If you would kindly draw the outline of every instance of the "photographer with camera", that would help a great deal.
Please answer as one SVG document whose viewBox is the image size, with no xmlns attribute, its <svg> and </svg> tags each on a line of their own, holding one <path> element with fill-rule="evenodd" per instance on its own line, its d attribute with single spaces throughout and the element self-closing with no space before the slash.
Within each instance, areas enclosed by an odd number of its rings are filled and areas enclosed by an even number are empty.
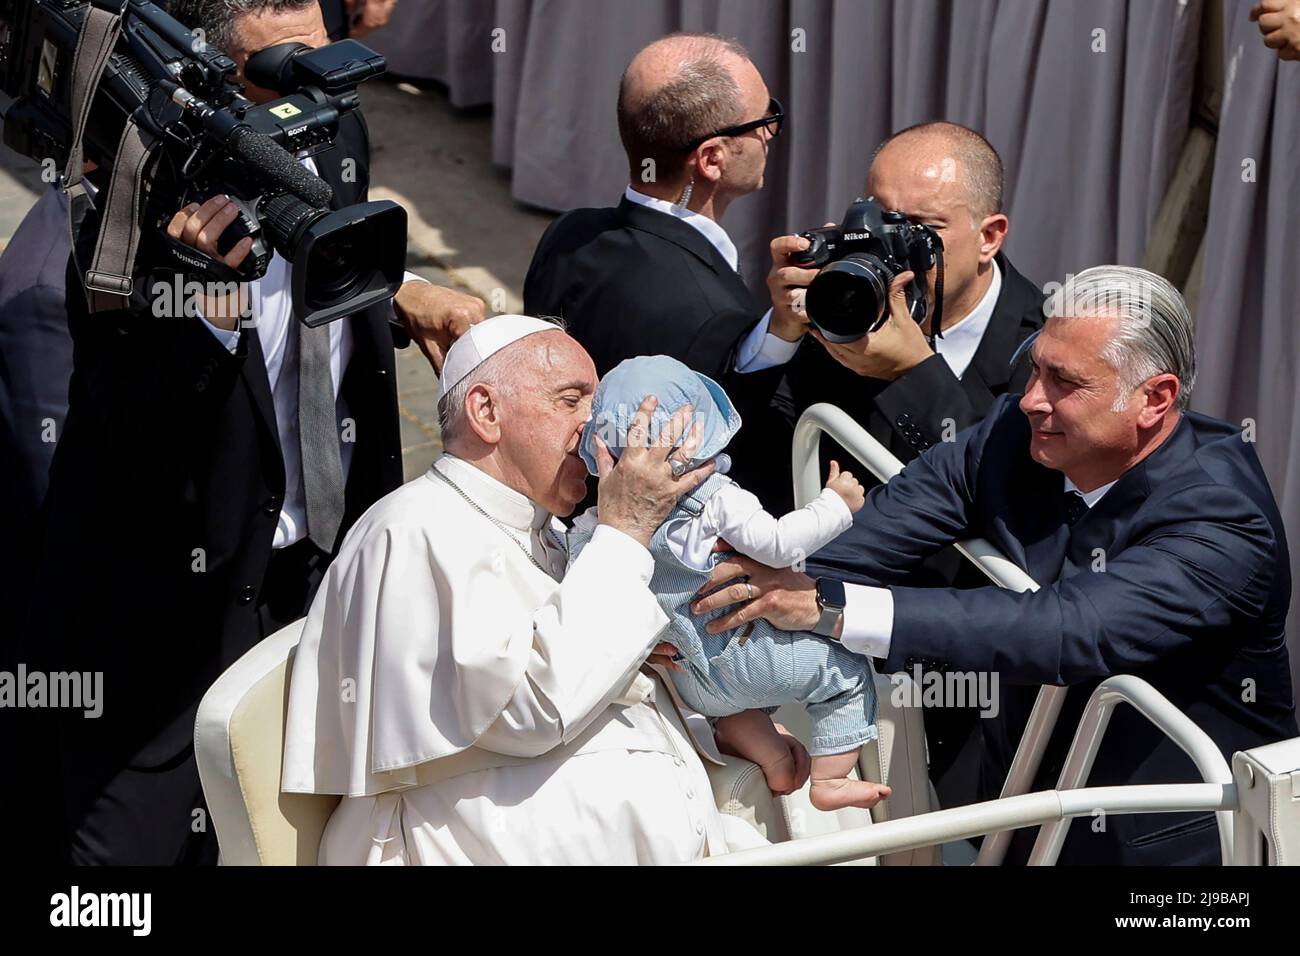
<svg viewBox="0 0 1300 956">
<path fill-rule="evenodd" d="M 854 203 L 841 226 L 774 239 L 768 283 L 774 307 L 768 322 L 759 325 L 740 348 L 736 366 L 761 394 L 776 395 L 773 407 L 790 406 L 790 427 L 809 406 L 822 402 L 838 405 L 905 464 L 933 444 L 954 440 L 959 431 L 981 420 L 998 396 L 1023 390 L 1029 374 L 1028 362 L 1010 363 L 1021 343 L 1043 325 L 1042 293 L 1011 266 L 1001 248 L 1009 225 L 1002 208 L 1003 170 L 995 149 L 977 132 L 952 123 L 927 123 L 898 132 L 878 147 L 868 175 L 865 194 L 875 200 Z M 974 780 L 958 759 L 976 724 L 977 710 L 947 706 L 926 711 L 932 775 L 946 804 L 974 798 Z M 932 556 L 910 579 L 912 585 L 978 587 L 988 582 L 952 550 Z M 823 464 L 849 456 L 837 443 L 825 437 L 820 445 Z M 772 462 L 782 472 L 781 489 L 791 488 L 787 457 Z"/>
<path fill-rule="evenodd" d="M 127 308 L 95 308 L 102 286 L 81 287 L 86 264 L 110 227 L 99 222 L 120 182 L 90 181 L 91 210 L 82 209 L 68 280 L 68 310 L 75 351 L 68 420 L 54 460 L 23 638 L 27 667 L 102 674 L 104 706 L 95 720 L 73 710 L 57 716 L 69 859 L 76 863 L 215 863 L 217 841 L 203 801 L 192 748 L 195 708 L 212 681 L 254 643 L 303 615 L 332 556 L 354 519 L 403 480 L 393 350 L 410 332 L 437 368 L 454 337 L 485 314 L 480 301 L 403 274 L 405 215 L 391 204 L 367 203 L 369 149 L 366 126 L 343 85 L 320 96 L 332 141 L 313 140 L 313 155 L 298 158 L 245 136 L 181 182 L 200 183 L 206 169 L 236 185 L 186 203 L 139 242 L 150 283 L 137 276 Z M 194 33 L 192 78 L 201 58 L 228 53 L 239 82 L 258 51 L 287 51 L 280 77 L 291 77 L 292 57 L 327 47 L 318 0 L 171 0 L 169 13 Z M 180 27 L 134 0 L 123 20 L 123 35 L 145 23 L 175 48 Z M 229 109 L 211 92 L 212 108 L 192 94 L 193 80 L 169 99 L 213 122 L 225 121 Z M 275 71 L 265 67 L 242 92 L 254 105 L 289 97 L 293 84 L 268 86 Z M 285 117 L 309 108 L 305 89 L 275 108 Z M 163 179 L 156 163 L 151 200 L 162 205 L 174 181 Z M 218 280 L 194 285 L 195 274 Z"/>
<path fill-rule="evenodd" d="M 838 302 L 849 313 L 837 318 L 842 334 L 828 340 L 824 332 L 837 315 L 819 318 L 806 290 L 818 275 L 818 266 L 804 263 L 811 242 L 800 235 L 778 237 L 771 244 L 773 264 L 767 280 L 774 308 L 769 321 L 756 327 L 737 353 L 737 371 L 760 377 L 770 395 L 783 383 L 793 404 L 792 421 L 813 404 L 826 401 L 845 410 L 905 464 L 933 443 L 953 439 L 958 431 L 980 420 L 997 396 L 1022 389 L 1029 373 L 1026 363 L 1008 364 L 1021 342 L 1042 325 L 1042 293 L 1011 266 L 1001 248 L 1010 222 L 1002 210 L 1003 166 L 994 148 L 973 129 L 940 121 L 911 127 L 894 134 L 876 150 L 864 191 L 883 210 L 901 212 L 908 223 L 931 227 L 942 243 L 942 265 L 924 275 L 925 302 L 908 301 L 915 306 L 910 317 L 885 309 L 883 292 L 897 276 L 884 275 L 861 284 L 874 289 L 874 296 L 859 296 L 851 289 L 825 299 L 833 310 Z M 823 441 L 824 457 L 844 458 L 833 442 Z M 938 336 L 931 327 L 935 313 L 941 314 Z M 936 298 L 936 282 L 942 274 L 942 294 Z M 863 336 L 873 319 L 881 324 Z M 844 242 L 845 250 L 867 242 Z"/>
</svg>

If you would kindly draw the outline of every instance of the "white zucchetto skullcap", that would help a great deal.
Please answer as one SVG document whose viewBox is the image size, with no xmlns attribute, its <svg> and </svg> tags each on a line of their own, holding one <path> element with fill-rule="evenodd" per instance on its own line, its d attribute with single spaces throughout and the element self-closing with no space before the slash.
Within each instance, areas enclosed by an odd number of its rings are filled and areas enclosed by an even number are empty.
<svg viewBox="0 0 1300 956">
<path fill-rule="evenodd" d="M 462 380 L 495 353 L 521 339 L 534 333 L 559 330 L 558 326 L 542 319 L 522 315 L 504 314 L 489 318 L 474 325 L 453 344 L 446 354 L 442 373 L 438 385 L 437 397 L 439 401 Z"/>
</svg>

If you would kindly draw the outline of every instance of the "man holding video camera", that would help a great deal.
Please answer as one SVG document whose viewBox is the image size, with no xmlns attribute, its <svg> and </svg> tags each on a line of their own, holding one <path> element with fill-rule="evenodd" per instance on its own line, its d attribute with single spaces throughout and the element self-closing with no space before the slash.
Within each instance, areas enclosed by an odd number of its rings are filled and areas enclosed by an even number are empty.
<svg viewBox="0 0 1300 956">
<path fill-rule="evenodd" d="M 412 335 L 436 366 L 457 334 L 484 315 L 481 301 L 408 277 L 393 299 L 310 329 L 296 317 L 292 267 L 275 254 L 259 279 L 238 285 L 204 285 L 196 308 L 177 309 L 155 288 L 152 308 L 90 312 L 79 282 L 99 227 L 93 211 L 83 222 L 69 274 L 69 321 L 76 348 L 68 421 L 54 461 L 25 640 L 28 657 L 55 670 L 103 673 L 103 716 L 60 715 L 58 732 L 71 862 L 157 864 L 215 862 L 216 843 L 195 767 L 192 743 L 195 708 L 213 679 L 257 641 L 303 615 L 331 557 L 354 519 L 402 480 L 393 347 Z M 328 43 L 317 0 L 172 0 L 169 13 L 236 62 L 240 81 L 250 54 L 290 42 L 317 49 Z M 300 162 L 332 187 L 331 209 L 365 201 L 370 157 L 366 127 L 358 111 L 340 115 L 334 143 Z M 235 202 L 220 194 L 180 208 L 165 226 L 171 241 L 237 271 L 249 254 L 250 237 L 223 247 L 222 233 L 241 216 Z M 276 100 L 281 92 L 246 82 L 243 94 L 256 104 Z M 89 189 L 97 208 L 104 191 Z M 386 239 L 406 248 L 404 234 Z"/>
</svg>

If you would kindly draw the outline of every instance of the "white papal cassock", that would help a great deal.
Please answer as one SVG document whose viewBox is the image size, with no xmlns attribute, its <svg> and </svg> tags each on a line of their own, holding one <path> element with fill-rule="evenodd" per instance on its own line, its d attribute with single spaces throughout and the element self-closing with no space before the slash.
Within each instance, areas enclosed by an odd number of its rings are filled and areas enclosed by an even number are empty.
<svg viewBox="0 0 1300 956">
<path fill-rule="evenodd" d="M 667 621 L 648 588 L 653 561 L 639 542 L 603 526 L 566 575 L 562 525 L 526 498 L 464 461 L 444 454 L 429 472 L 377 502 L 350 531 L 313 604 L 291 673 L 283 790 L 344 795 L 326 829 L 320 852 L 321 864 L 400 863 L 672 863 L 764 843 L 745 822 L 717 813 L 703 766 L 664 687 L 639 670 Z"/>
</svg>

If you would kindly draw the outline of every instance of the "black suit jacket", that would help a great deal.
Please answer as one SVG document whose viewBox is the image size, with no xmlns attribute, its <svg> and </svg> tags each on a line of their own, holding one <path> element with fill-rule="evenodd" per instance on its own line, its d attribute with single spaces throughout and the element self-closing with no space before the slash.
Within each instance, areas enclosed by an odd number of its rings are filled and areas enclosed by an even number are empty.
<svg viewBox="0 0 1300 956">
<path fill-rule="evenodd" d="M 1064 517 L 1062 474 L 1035 463 L 1029 456 L 1029 426 L 1013 395 L 999 399 L 982 423 L 928 449 L 886 485 L 872 491 L 849 532 L 812 559 L 819 570 L 857 583 L 890 584 L 895 610 L 886 671 L 930 669 L 997 673 L 1003 690 L 998 717 L 982 721 L 985 743 L 984 798 L 997 796 L 1040 683 L 1072 687 L 1034 789 L 1053 788 L 1085 702 L 1101 678 L 1132 673 L 1150 682 L 1212 737 L 1228 759 L 1233 752 L 1297 735 L 1284 626 L 1291 590 L 1287 545 L 1281 517 L 1252 446 L 1232 424 L 1189 412 L 1158 450 L 1125 473 L 1073 528 Z M 1073 823 L 1060 860 L 1067 863 L 1163 864 L 1216 862 L 1218 846 L 1213 814 L 1113 815 L 1097 833 L 1090 817 Z M 1131 708 L 1120 707 L 1110 723 L 1088 783 L 1096 786 L 1199 781 L 1190 759 Z M 914 588 L 892 584 L 926 556 L 957 539 L 984 536 L 1042 585 L 1038 592 L 1019 594 L 1001 589 Z M 1009 860 L 1026 856 L 1033 830 L 1019 833 Z"/>
<path fill-rule="evenodd" d="M 27 660 L 55 668 L 104 672 L 104 713 L 98 720 L 68 720 L 64 737 L 81 753 L 97 753 L 100 766 L 76 765 L 87 775 L 108 775 L 121 766 L 156 767 L 181 754 L 192 740 L 194 708 L 212 681 L 260 638 L 256 606 L 286 485 L 267 372 L 256 329 L 244 329 L 232 355 L 197 318 L 156 318 L 147 309 L 90 314 L 70 263 L 68 307 L 75 352 L 67 424 L 53 461 L 25 642 Z M 402 477 L 390 308 L 381 305 L 341 320 L 351 323 L 355 346 L 340 390 L 354 421 L 356 440 L 346 486 L 346 514 L 339 538 L 368 505 L 400 483 Z M 368 142 L 364 122 L 354 114 L 341 122 L 338 144 L 315 157 L 322 177 L 335 189 L 335 207 L 364 200 L 368 187 Z M 356 181 L 343 181 L 341 160 L 356 159 Z M 93 223 L 87 221 L 77 248 L 94 239 Z"/>
<path fill-rule="evenodd" d="M 793 359 L 784 366 L 745 375 L 750 392 L 749 403 L 758 402 L 765 391 L 785 419 L 784 434 L 792 439 L 794 422 L 811 406 L 825 401 L 842 409 L 905 464 L 924 449 L 979 421 L 999 395 L 1022 390 L 1028 378 L 1028 363 L 1023 360 L 1013 369 L 1009 363 L 1019 345 L 1043 325 L 1042 292 L 1012 266 L 1002 252 L 996 256 L 1003 282 L 991 318 L 970 364 L 960 380 L 937 352 L 893 382 L 861 376 L 840 364 L 813 338 L 806 335 Z M 853 459 L 834 441 L 822 439 L 823 473 L 831 457 L 852 468 Z M 779 463 L 786 469 L 785 497 L 769 504 L 769 509 L 788 510 L 792 503 L 788 456 Z M 874 486 L 876 480 L 867 473 L 863 483 Z"/>
<path fill-rule="evenodd" d="M 48 485 L 48 473 L 58 437 L 62 434 L 67 408 L 67 387 L 72 368 L 72 342 L 68 332 L 64 291 L 65 273 L 71 246 L 66 198 L 60 189 L 50 188 L 40 197 L 22 221 L 0 258 L 0 500 L 6 502 L 0 514 L 0 608 L 8 608 L 15 584 L 24 573 L 29 560 L 16 545 L 30 536 Z M 0 660 L 8 660 L 10 647 L 0 650 Z"/>
<path fill-rule="evenodd" d="M 547 229 L 536 250 L 525 281 L 524 302 L 527 314 L 563 317 L 570 334 L 589 352 L 601 377 L 627 357 L 667 354 L 724 385 L 741 415 L 744 426 L 727 450 L 733 461 L 732 477 L 763 498 L 782 475 L 769 467 L 773 447 L 767 422 L 771 399 L 732 373 L 735 349 L 763 312 L 738 274 L 700 232 L 686 222 L 623 198 L 617 207 L 573 210 L 558 219 Z"/>
</svg>

